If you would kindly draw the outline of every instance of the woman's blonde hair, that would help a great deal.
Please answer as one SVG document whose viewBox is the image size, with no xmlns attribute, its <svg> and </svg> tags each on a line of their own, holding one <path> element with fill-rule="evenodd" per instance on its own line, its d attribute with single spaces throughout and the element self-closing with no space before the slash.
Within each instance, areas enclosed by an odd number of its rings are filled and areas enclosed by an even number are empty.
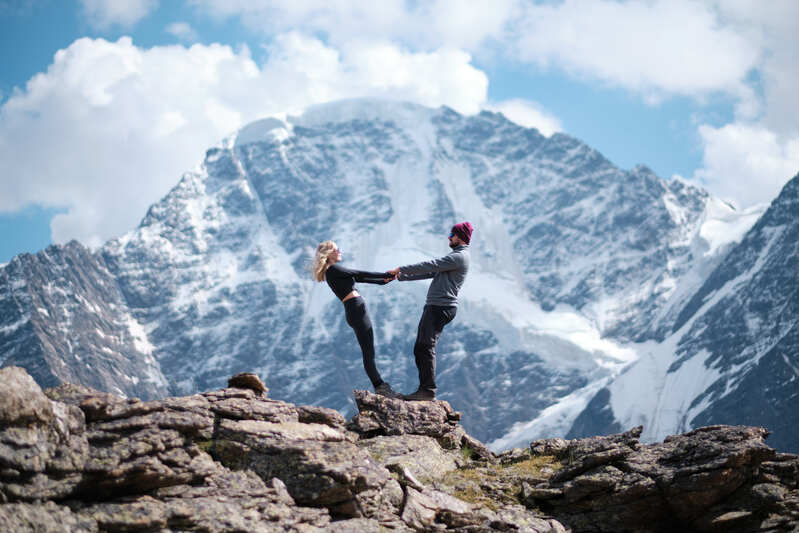
<svg viewBox="0 0 799 533">
<path fill-rule="evenodd" d="M 317 247 L 311 268 L 313 275 L 313 279 L 319 282 L 325 281 L 325 275 L 326 271 L 329 266 L 328 261 L 328 257 L 331 252 L 337 248 L 336 243 L 333 241 L 328 240 L 320 243 Z"/>
</svg>

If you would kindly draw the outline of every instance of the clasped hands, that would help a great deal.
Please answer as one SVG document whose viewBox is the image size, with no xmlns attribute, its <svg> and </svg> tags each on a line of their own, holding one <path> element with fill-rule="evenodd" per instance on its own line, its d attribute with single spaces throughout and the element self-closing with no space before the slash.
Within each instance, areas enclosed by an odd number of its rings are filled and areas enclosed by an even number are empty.
<svg viewBox="0 0 799 533">
<path fill-rule="evenodd" d="M 392 269 L 385 272 L 390 273 L 392 277 L 383 279 L 387 283 L 388 283 L 394 280 L 398 279 L 399 273 L 400 273 L 400 269 L 399 267 Z"/>
</svg>

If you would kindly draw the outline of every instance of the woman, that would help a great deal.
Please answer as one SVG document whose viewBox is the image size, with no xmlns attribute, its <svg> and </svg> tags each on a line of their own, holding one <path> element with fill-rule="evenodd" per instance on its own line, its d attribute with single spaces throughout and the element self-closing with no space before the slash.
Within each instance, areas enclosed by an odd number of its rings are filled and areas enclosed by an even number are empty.
<svg viewBox="0 0 799 533">
<path fill-rule="evenodd" d="M 383 381 L 375 365 L 375 355 L 373 330 L 364 300 L 354 287 L 356 281 L 383 285 L 391 281 L 395 277 L 385 272 L 368 272 L 349 269 L 336 264 L 342 260 L 342 253 L 333 241 L 324 241 L 318 245 L 312 267 L 314 279 L 319 282 L 326 281 L 336 296 L 343 302 L 345 311 L 346 321 L 354 331 L 362 351 L 364 368 L 374 387 L 376 393 L 391 398 L 401 398 L 399 394 L 393 391 L 389 383 Z"/>
</svg>

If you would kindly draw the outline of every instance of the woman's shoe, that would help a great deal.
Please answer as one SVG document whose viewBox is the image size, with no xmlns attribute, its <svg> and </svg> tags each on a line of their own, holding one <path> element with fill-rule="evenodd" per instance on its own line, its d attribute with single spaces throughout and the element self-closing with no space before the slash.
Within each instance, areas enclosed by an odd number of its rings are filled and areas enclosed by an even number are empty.
<svg viewBox="0 0 799 533">
<path fill-rule="evenodd" d="M 389 398 L 396 399 L 402 399 L 402 395 L 393 390 L 388 382 L 384 382 L 375 388 L 375 393 L 382 396 Z"/>
</svg>

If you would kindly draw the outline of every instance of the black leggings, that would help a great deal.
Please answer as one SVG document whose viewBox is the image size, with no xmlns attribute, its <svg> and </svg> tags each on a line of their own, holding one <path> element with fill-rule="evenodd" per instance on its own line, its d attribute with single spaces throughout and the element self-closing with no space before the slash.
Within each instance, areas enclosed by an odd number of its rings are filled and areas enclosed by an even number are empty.
<svg viewBox="0 0 799 533">
<path fill-rule="evenodd" d="M 372 324 L 367 311 L 365 302 L 362 297 L 358 296 L 344 302 L 346 321 L 354 331 L 362 351 L 364 368 L 370 380 L 375 388 L 384 382 L 383 381 L 375 365 L 375 359 L 374 338 Z"/>
</svg>

